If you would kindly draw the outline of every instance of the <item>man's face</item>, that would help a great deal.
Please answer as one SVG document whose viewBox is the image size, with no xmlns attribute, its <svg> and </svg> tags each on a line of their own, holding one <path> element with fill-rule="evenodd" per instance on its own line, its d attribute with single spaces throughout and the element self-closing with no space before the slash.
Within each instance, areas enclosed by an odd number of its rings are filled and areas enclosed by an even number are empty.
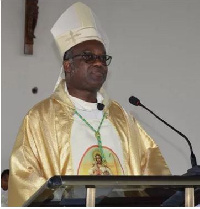
<svg viewBox="0 0 200 209">
<path fill-rule="evenodd" d="M 7 174 L 3 175 L 3 176 L 1 180 L 1 187 L 4 191 L 8 190 L 8 182 L 9 176 L 10 175 Z"/>
<path fill-rule="evenodd" d="M 104 66 L 102 62 L 98 59 L 97 59 L 92 63 L 88 63 L 80 56 L 76 56 L 78 57 L 73 58 L 72 62 L 68 65 L 64 64 L 65 70 L 68 76 L 67 83 L 68 88 L 80 90 L 85 90 L 95 92 L 99 90 L 105 81 L 107 76 L 107 72 L 108 70 L 107 66 Z M 72 53 L 73 55 L 72 56 L 78 55 L 84 53 L 92 53 L 96 55 L 104 55 L 106 54 L 105 49 L 102 43 L 98 41 L 94 40 L 89 40 L 91 41 L 86 41 L 73 47 Z"/>
</svg>

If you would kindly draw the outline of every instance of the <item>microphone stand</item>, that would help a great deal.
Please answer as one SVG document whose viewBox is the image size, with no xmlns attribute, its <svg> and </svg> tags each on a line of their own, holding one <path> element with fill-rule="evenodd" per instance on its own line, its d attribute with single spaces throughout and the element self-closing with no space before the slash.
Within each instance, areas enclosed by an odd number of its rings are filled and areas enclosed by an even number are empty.
<svg viewBox="0 0 200 209">
<path fill-rule="evenodd" d="M 191 153 L 190 160 L 191 158 L 191 163 L 192 167 L 198 166 L 197 165 L 197 163 L 195 154 L 193 152 L 192 146 L 190 141 L 189 140 L 183 133 L 179 131 L 175 128 L 169 124 L 157 115 L 152 111 L 142 104 L 141 103 L 137 105 L 141 106 L 152 114 L 158 119 L 163 122 L 163 123 L 169 127 L 184 138 L 185 138 L 185 139 L 187 142 L 190 148 Z"/>
</svg>

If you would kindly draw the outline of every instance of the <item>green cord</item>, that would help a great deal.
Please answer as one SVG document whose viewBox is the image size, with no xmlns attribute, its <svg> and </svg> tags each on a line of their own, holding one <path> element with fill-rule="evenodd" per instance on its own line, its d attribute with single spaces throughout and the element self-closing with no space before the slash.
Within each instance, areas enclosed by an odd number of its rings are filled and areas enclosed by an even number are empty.
<svg viewBox="0 0 200 209">
<path fill-rule="evenodd" d="M 106 114 L 105 112 L 100 123 L 96 131 L 92 126 L 90 126 L 92 125 L 88 123 L 88 121 L 84 118 L 75 110 L 74 113 L 78 116 L 79 116 L 80 119 L 85 122 L 85 123 L 95 134 L 96 140 L 97 138 L 98 145 L 101 155 L 103 163 L 106 164 L 106 160 L 104 155 L 103 150 L 101 138 L 100 130 L 103 122 L 106 116 Z"/>
</svg>

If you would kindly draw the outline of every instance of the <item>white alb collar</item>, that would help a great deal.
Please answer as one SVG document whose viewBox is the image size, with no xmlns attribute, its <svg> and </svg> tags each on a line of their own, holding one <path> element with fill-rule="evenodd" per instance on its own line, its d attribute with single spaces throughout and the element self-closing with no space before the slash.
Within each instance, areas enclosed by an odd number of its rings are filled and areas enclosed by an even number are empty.
<svg viewBox="0 0 200 209">
<path fill-rule="evenodd" d="M 97 103 L 94 103 L 90 103 L 75 97 L 71 96 L 68 91 L 66 85 L 65 86 L 65 91 L 68 95 L 70 99 L 76 108 L 76 109 L 86 111 L 90 111 L 97 110 L 97 104 L 98 103 L 102 103 L 103 99 L 103 97 L 98 91 L 97 93 Z"/>
</svg>

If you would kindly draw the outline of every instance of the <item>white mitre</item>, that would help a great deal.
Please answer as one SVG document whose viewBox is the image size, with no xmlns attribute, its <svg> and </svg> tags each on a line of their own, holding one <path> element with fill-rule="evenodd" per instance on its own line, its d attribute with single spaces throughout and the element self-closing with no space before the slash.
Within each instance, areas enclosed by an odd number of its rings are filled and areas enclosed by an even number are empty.
<svg viewBox="0 0 200 209">
<path fill-rule="evenodd" d="M 71 48 L 72 47 L 78 44 L 88 40 L 97 40 L 103 43 L 106 49 L 108 49 L 108 41 L 107 37 L 105 33 L 101 28 L 100 24 L 97 19 L 96 16 L 89 7 L 84 4 L 80 2 L 77 2 L 67 9 L 59 18 L 54 25 L 51 30 L 51 32 L 53 35 L 60 52 L 61 58 L 63 58 L 65 52 Z"/>
</svg>

